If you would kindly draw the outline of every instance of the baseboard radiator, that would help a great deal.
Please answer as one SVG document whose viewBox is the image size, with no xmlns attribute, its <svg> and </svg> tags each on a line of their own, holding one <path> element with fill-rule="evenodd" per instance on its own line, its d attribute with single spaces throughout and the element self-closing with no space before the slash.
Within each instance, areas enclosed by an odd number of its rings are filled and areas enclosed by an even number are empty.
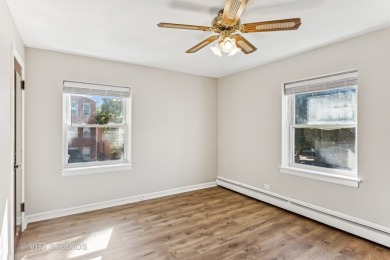
<svg viewBox="0 0 390 260">
<path fill-rule="evenodd" d="M 322 208 L 286 197 L 264 190 L 254 187 L 221 177 L 216 178 L 217 185 L 224 187 L 237 192 L 259 200 L 287 210 L 312 219 L 347 232 L 385 246 L 390 247 L 390 229 L 386 227 L 369 222 L 338 212 L 332 211 L 328 209 Z"/>
</svg>

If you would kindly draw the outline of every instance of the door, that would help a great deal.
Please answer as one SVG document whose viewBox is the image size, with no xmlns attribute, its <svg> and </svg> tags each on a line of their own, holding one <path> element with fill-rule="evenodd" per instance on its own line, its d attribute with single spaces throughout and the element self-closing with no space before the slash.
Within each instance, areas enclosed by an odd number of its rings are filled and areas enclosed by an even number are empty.
<svg viewBox="0 0 390 260">
<path fill-rule="evenodd" d="M 20 237 L 22 230 L 24 205 L 23 200 L 23 91 L 22 87 L 23 83 L 22 78 L 22 68 L 15 58 L 14 62 L 15 66 L 14 73 L 14 136 L 14 198 L 15 206 L 14 204 L 15 213 L 14 211 L 15 235 L 15 246 L 17 246 L 18 241 Z"/>
</svg>

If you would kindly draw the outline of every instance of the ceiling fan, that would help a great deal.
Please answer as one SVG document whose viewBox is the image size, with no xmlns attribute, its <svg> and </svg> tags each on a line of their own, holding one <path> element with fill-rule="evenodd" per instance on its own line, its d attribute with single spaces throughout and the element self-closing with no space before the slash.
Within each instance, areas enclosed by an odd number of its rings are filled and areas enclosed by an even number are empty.
<svg viewBox="0 0 390 260">
<path fill-rule="evenodd" d="M 219 39 L 219 41 L 215 47 L 211 47 L 211 49 L 217 56 L 222 56 L 222 53 L 226 53 L 231 56 L 241 51 L 248 55 L 258 49 L 254 46 L 242 36 L 235 33 L 238 31 L 242 33 L 267 32 L 274 31 L 294 30 L 298 29 L 301 24 L 300 18 L 295 18 L 260 22 L 240 24 L 240 18 L 247 5 L 249 0 L 226 0 L 224 9 L 220 10 L 217 16 L 212 20 L 211 27 L 203 26 L 168 23 L 159 23 L 158 26 L 165 28 L 181 29 L 207 31 L 215 32 L 217 35 L 209 37 L 186 51 L 186 53 L 194 53 L 211 43 Z"/>
</svg>

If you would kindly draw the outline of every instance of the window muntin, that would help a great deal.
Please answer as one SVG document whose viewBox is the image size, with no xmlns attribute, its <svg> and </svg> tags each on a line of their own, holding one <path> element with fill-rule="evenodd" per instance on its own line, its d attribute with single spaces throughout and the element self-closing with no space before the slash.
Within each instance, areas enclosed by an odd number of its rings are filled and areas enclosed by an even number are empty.
<svg viewBox="0 0 390 260">
<path fill-rule="evenodd" d="M 129 146 L 130 142 L 129 129 L 129 106 L 130 88 L 118 87 L 120 91 L 115 91 L 116 87 L 108 86 L 109 92 L 104 88 L 100 89 L 100 85 L 94 89 L 96 85 L 88 84 L 86 85 L 92 85 L 92 90 L 87 88 L 82 85 L 83 89 L 75 88 L 66 88 L 64 83 L 64 98 L 65 104 L 64 108 L 65 116 L 65 152 L 64 167 L 78 167 L 130 163 Z M 75 103 L 83 104 L 83 113 L 80 115 L 73 112 Z M 89 110 L 89 115 L 85 116 L 84 110 Z M 77 92 L 85 92 L 90 91 L 84 95 Z M 81 134 L 75 134 L 76 132 Z"/>
<path fill-rule="evenodd" d="M 91 112 L 91 108 L 90 103 L 84 103 L 83 106 L 83 116 L 90 116 Z"/>
<path fill-rule="evenodd" d="M 283 140 L 286 156 L 283 156 L 283 165 L 292 168 L 304 170 L 306 172 L 312 169 L 314 173 L 322 172 L 336 176 L 357 176 L 357 82 L 357 72 L 351 73 L 337 74 L 309 80 L 287 87 L 286 84 L 284 89 L 285 95 L 284 101 L 286 105 L 286 131 L 284 131 Z"/>
</svg>

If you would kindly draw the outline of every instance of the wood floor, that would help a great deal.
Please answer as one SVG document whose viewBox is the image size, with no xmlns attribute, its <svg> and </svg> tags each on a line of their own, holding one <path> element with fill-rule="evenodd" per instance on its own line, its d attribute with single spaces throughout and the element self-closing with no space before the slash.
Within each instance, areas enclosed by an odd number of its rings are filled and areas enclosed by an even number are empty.
<svg viewBox="0 0 390 260">
<path fill-rule="evenodd" d="M 216 187 L 152 200 L 44 221 L 29 224 L 22 236 L 16 252 L 16 259 L 48 259 L 97 260 L 136 259 L 333 259 L 390 259 L 390 249 L 332 228 L 314 221 L 236 193 L 220 187 Z"/>
</svg>

